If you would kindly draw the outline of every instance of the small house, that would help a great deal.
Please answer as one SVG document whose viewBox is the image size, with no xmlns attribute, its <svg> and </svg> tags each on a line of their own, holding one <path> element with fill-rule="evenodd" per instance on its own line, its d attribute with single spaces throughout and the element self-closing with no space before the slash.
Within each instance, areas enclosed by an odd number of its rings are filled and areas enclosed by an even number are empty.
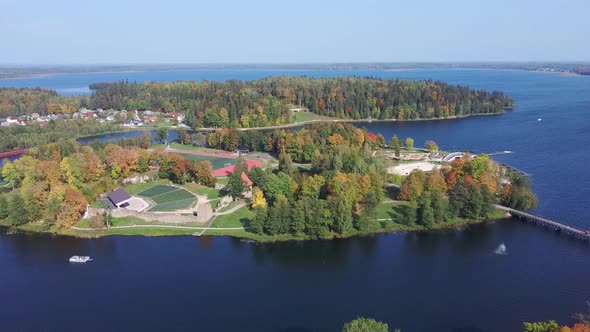
<svg viewBox="0 0 590 332">
<path fill-rule="evenodd" d="M 107 197 L 111 203 L 115 206 L 119 208 L 123 208 L 129 205 L 129 201 L 131 197 L 124 189 L 120 188 L 119 188 L 107 194 Z"/>
</svg>

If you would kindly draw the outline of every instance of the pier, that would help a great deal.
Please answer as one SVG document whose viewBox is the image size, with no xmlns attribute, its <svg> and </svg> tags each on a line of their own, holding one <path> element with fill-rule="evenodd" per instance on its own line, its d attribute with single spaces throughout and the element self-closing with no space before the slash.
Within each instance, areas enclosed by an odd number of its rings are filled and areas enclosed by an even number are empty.
<svg viewBox="0 0 590 332">
<path fill-rule="evenodd" d="M 511 215 L 524 221 L 537 224 L 583 240 L 586 242 L 590 242 L 590 231 L 583 230 L 578 228 L 566 225 L 556 221 L 541 217 L 521 211 L 510 208 L 500 205 L 495 205 L 495 207 L 510 214 Z"/>
</svg>

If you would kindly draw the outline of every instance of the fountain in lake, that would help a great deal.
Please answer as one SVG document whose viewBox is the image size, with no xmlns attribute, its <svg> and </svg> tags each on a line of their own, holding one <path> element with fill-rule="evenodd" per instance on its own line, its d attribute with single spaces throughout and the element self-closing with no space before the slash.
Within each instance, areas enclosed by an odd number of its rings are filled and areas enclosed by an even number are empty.
<svg viewBox="0 0 590 332">
<path fill-rule="evenodd" d="M 508 254 L 506 246 L 504 243 L 501 243 L 494 251 L 495 254 L 502 255 L 506 255 Z"/>
</svg>

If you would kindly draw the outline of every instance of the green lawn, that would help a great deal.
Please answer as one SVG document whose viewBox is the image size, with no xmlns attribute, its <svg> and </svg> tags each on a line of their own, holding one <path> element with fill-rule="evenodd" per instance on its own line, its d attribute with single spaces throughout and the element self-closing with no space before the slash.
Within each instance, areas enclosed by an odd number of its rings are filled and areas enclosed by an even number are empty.
<svg viewBox="0 0 590 332">
<path fill-rule="evenodd" d="M 214 199 L 218 199 L 224 196 L 220 190 L 213 188 L 206 187 L 199 184 L 192 183 L 189 183 L 182 185 L 182 187 L 196 195 L 205 196 L 210 200 Z"/>
<path fill-rule="evenodd" d="M 297 123 L 315 120 L 333 120 L 337 118 L 333 118 L 316 114 L 308 111 L 301 111 L 299 112 L 294 112 L 292 113 L 293 123 Z"/>
<path fill-rule="evenodd" d="M 254 212 L 246 206 L 237 210 L 233 213 L 226 215 L 219 216 L 214 219 L 210 227 L 221 227 L 219 228 L 228 227 L 248 227 L 249 222 L 254 216 Z"/>
<path fill-rule="evenodd" d="M 409 206 L 410 202 L 395 202 L 393 203 L 387 203 L 381 204 L 377 207 L 376 211 L 376 215 L 377 219 L 389 219 L 398 221 L 402 220 L 406 210 Z"/>
</svg>

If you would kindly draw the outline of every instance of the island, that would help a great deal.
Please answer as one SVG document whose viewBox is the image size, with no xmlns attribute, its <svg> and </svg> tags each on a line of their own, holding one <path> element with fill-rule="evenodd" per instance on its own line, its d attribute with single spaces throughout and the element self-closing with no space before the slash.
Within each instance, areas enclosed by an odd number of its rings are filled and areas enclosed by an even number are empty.
<svg viewBox="0 0 590 332">
<path fill-rule="evenodd" d="M 487 156 L 464 154 L 450 162 L 444 160 L 435 142 L 429 141 L 424 149 L 414 148 L 412 138 L 401 140 L 394 136 L 386 142 L 385 138 L 347 123 L 320 123 L 304 127 L 263 132 L 224 128 L 208 134 L 206 147 L 194 146 L 186 133 L 179 142 L 164 146 L 165 136 L 152 137 L 146 132 L 141 138 L 123 139 L 118 142 L 81 144 L 72 139 L 30 148 L 24 156 L 14 161 L 5 160 L 2 173 L 7 193 L 0 194 L 0 217 L 2 224 L 24 230 L 90 237 L 114 234 L 157 235 L 193 234 L 198 235 L 228 235 L 263 241 L 303 239 L 326 239 L 384 232 L 447 228 L 504 216 L 493 204 L 499 203 L 522 210 L 532 207 L 536 202 L 525 177 L 501 167 Z M 417 169 L 408 174 L 399 173 L 399 166 L 415 163 L 417 158 L 432 166 L 428 172 Z"/>
</svg>

